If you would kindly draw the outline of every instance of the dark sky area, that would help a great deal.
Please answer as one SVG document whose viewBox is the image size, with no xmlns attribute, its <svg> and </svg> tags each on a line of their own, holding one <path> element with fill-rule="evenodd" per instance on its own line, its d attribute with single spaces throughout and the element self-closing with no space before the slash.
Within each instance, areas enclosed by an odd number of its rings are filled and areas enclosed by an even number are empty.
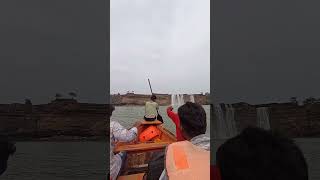
<svg viewBox="0 0 320 180">
<path fill-rule="evenodd" d="M 52 99 L 56 93 L 61 93 L 67 95 L 71 91 L 78 93 L 78 99 L 83 102 L 106 103 L 108 81 L 107 52 L 107 33 L 109 29 L 107 26 L 107 10 L 106 1 L 100 0 L 91 1 L 83 0 L 56 0 L 52 1 L 46 0 L 2 0 L 0 3 L 0 83 L 1 90 L 0 97 L 0 103 L 24 102 L 24 98 L 30 98 L 34 104 L 41 103 L 46 103 Z"/>
<path fill-rule="evenodd" d="M 253 103 L 262 103 L 287 101 L 290 97 L 295 96 L 300 100 L 308 96 L 320 97 L 320 82 L 319 84 L 320 72 L 320 2 L 316 1 L 302 0 L 293 1 L 285 0 L 280 1 L 274 0 L 265 1 L 243 0 L 232 0 L 228 1 L 222 0 L 213 0 L 214 14 L 211 20 L 213 24 L 214 48 L 212 66 L 211 70 L 213 81 L 211 92 L 214 94 L 216 101 L 220 102 L 231 103 L 242 101 Z"/>
<path fill-rule="evenodd" d="M 319 67 L 320 63 L 320 20 L 319 2 L 306 0 L 290 1 L 258 1 L 216 0 L 211 2 L 213 6 L 214 15 L 211 19 L 214 50 L 212 65 L 213 84 L 211 89 L 217 101 L 229 103 L 244 101 L 251 103 L 262 103 L 284 101 L 295 95 L 301 99 L 308 96 L 320 97 L 320 86 L 318 82 L 320 75 Z M 108 87 L 107 46 L 107 10 L 105 1 L 61 0 L 52 1 L 44 0 L 2 0 L 0 4 L 0 103 L 23 102 L 25 98 L 30 98 L 33 103 L 45 103 L 52 99 L 56 92 L 66 94 L 71 91 L 77 92 L 80 101 L 101 103 L 105 102 Z"/>
</svg>

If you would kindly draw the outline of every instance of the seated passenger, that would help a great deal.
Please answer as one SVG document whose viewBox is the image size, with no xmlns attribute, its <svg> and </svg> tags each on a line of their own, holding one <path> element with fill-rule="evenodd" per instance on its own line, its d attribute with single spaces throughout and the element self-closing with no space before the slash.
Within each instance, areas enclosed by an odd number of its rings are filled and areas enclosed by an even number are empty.
<svg viewBox="0 0 320 180">
<path fill-rule="evenodd" d="M 145 114 L 144 119 L 147 121 L 151 121 L 158 120 L 162 122 L 163 123 L 162 117 L 160 116 L 158 112 L 159 106 L 157 102 L 156 101 L 157 97 L 154 95 L 152 95 L 150 99 L 151 99 L 151 101 L 147 101 L 145 104 Z"/>
<path fill-rule="evenodd" d="M 115 121 L 111 121 L 110 124 L 110 179 L 112 180 L 116 180 L 126 156 L 126 153 L 122 152 L 118 153 L 119 154 L 114 154 L 113 151 L 115 147 L 116 142 L 130 142 L 136 139 L 138 131 L 137 127 L 139 126 L 140 122 L 136 122 L 136 123 L 132 129 L 128 130 L 122 126 L 122 125 Z M 113 105 L 111 108 L 111 115 L 114 110 L 114 109 Z"/>
<path fill-rule="evenodd" d="M 180 129 L 183 137 L 187 140 L 173 143 L 169 145 L 166 149 L 165 154 L 165 169 L 162 173 L 159 179 L 161 180 L 165 179 L 176 180 L 176 179 L 191 180 L 195 179 L 208 180 L 210 179 L 210 139 L 206 134 L 205 136 L 207 126 L 206 117 L 205 111 L 202 106 L 191 102 L 188 102 L 182 106 L 178 110 L 178 115 L 180 119 Z"/>
<path fill-rule="evenodd" d="M 258 128 L 247 128 L 239 135 L 228 140 L 218 148 L 217 155 L 217 165 L 220 170 L 221 178 L 223 180 L 308 180 L 308 169 L 306 161 L 299 147 L 291 140 L 277 135 L 268 131 Z"/>
</svg>

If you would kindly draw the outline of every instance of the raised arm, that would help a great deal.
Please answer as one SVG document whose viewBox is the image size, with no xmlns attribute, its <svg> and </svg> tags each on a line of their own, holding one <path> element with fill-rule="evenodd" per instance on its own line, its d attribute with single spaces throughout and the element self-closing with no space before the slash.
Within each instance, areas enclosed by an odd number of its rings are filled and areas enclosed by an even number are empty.
<svg viewBox="0 0 320 180">
<path fill-rule="evenodd" d="M 179 118 L 177 114 L 172 111 L 173 109 L 170 105 L 167 109 L 167 114 L 172 121 L 177 125 L 179 120 Z"/>
</svg>

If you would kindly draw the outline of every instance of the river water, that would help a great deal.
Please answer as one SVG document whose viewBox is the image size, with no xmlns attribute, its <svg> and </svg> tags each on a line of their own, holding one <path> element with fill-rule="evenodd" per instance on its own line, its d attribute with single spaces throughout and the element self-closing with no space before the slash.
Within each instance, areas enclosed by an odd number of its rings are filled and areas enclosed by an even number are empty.
<svg viewBox="0 0 320 180">
<path fill-rule="evenodd" d="M 69 180 L 73 179 L 80 180 L 101 180 L 105 179 L 105 174 L 107 165 L 106 158 L 107 160 L 106 153 L 107 143 L 101 142 L 17 142 L 17 153 L 11 159 L 10 157 L 8 170 L 5 173 L 0 179 L 7 180 Z M 301 148 L 304 153 L 308 163 L 309 169 L 309 180 L 320 180 L 320 138 L 312 138 L 302 139 L 295 139 L 296 142 Z M 112 119 L 118 121 L 128 128 L 132 126 L 136 120 L 141 119 L 144 114 L 144 107 L 116 107 Z M 170 131 L 175 132 L 175 125 L 167 118 L 165 111 L 165 107 L 160 107 L 160 112 L 164 119 L 165 125 Z M 221 140 L 212 140 L 213 153 L 215 153 L 216 149 L 225 141 L 220 139 Z M 208 127 L 210 127 L 209 114 L 210 110 L 210 106 L 204 106 L 208 116 Z M 210 135 L 210 128 L 207 129 L 207 134 Z"/>
<path fill-rule="evenodd" d="M 132 127 L 133 123 L 139 120 L 143 119 L 145 111 L 143 106 L 116 106 L 115 109 L 111 118 L 111 120 L 117 121 L 121 124 L 127 128 Z M 163 117 L 164 121 L 164 126 L 169 130 L 175 134 L 175 126 L 174 124 L 167 115 L 166 110 L 167 106 L 160 106 L 159 109 L 159 114 Z M 209 105 L 205 105 L 203 106 L 206 112 L 207 118 L 207 129 L 206 134 L 210 135 L 210 107 Z M 175 112 L 177 112 L 177 109 L 174 109 Z"/>
<path fill-rule="evenodd" d="M 105 180 L 107 167 L 106 158 L 107 160 L 106 153 L 107 143 L 101 142 L 16 142 L 17 152 L 9 160 L 9 166 L 6 172 L 0 178 L 2 180 Z"/>
</svg>

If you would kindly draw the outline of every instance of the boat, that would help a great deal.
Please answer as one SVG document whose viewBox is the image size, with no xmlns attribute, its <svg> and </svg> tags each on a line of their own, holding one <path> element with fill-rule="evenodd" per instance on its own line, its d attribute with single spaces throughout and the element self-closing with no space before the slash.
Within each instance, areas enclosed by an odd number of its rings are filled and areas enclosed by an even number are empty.
<svg viewBox="0 0 320 180">
<path fill-rule="evenodd" d="M 132 142 L 128 143 L 118 142 L 115 146 L 114 152 L 117 153 L 121 151 L 127 152 L 127 157 L 125 163 L 124 161 L 124 166 L 123 170 L 119 174 L 117 180 L 143 180 L 143 176 L 147 171 L 149 162 L 152 154 L 165 149 L 167 145 L 177 141 L 175 135 L 165 128 L 164 128 L 162 123 L 158 120 L 150 122 L 151 121 L 140 120 L 141 124 L 138 128 L 138 135 L 146 129 L 152 125 L 156 127 L 159 131 L 160 135 L 153 139 L 145 142 Z"/>
</svg>

